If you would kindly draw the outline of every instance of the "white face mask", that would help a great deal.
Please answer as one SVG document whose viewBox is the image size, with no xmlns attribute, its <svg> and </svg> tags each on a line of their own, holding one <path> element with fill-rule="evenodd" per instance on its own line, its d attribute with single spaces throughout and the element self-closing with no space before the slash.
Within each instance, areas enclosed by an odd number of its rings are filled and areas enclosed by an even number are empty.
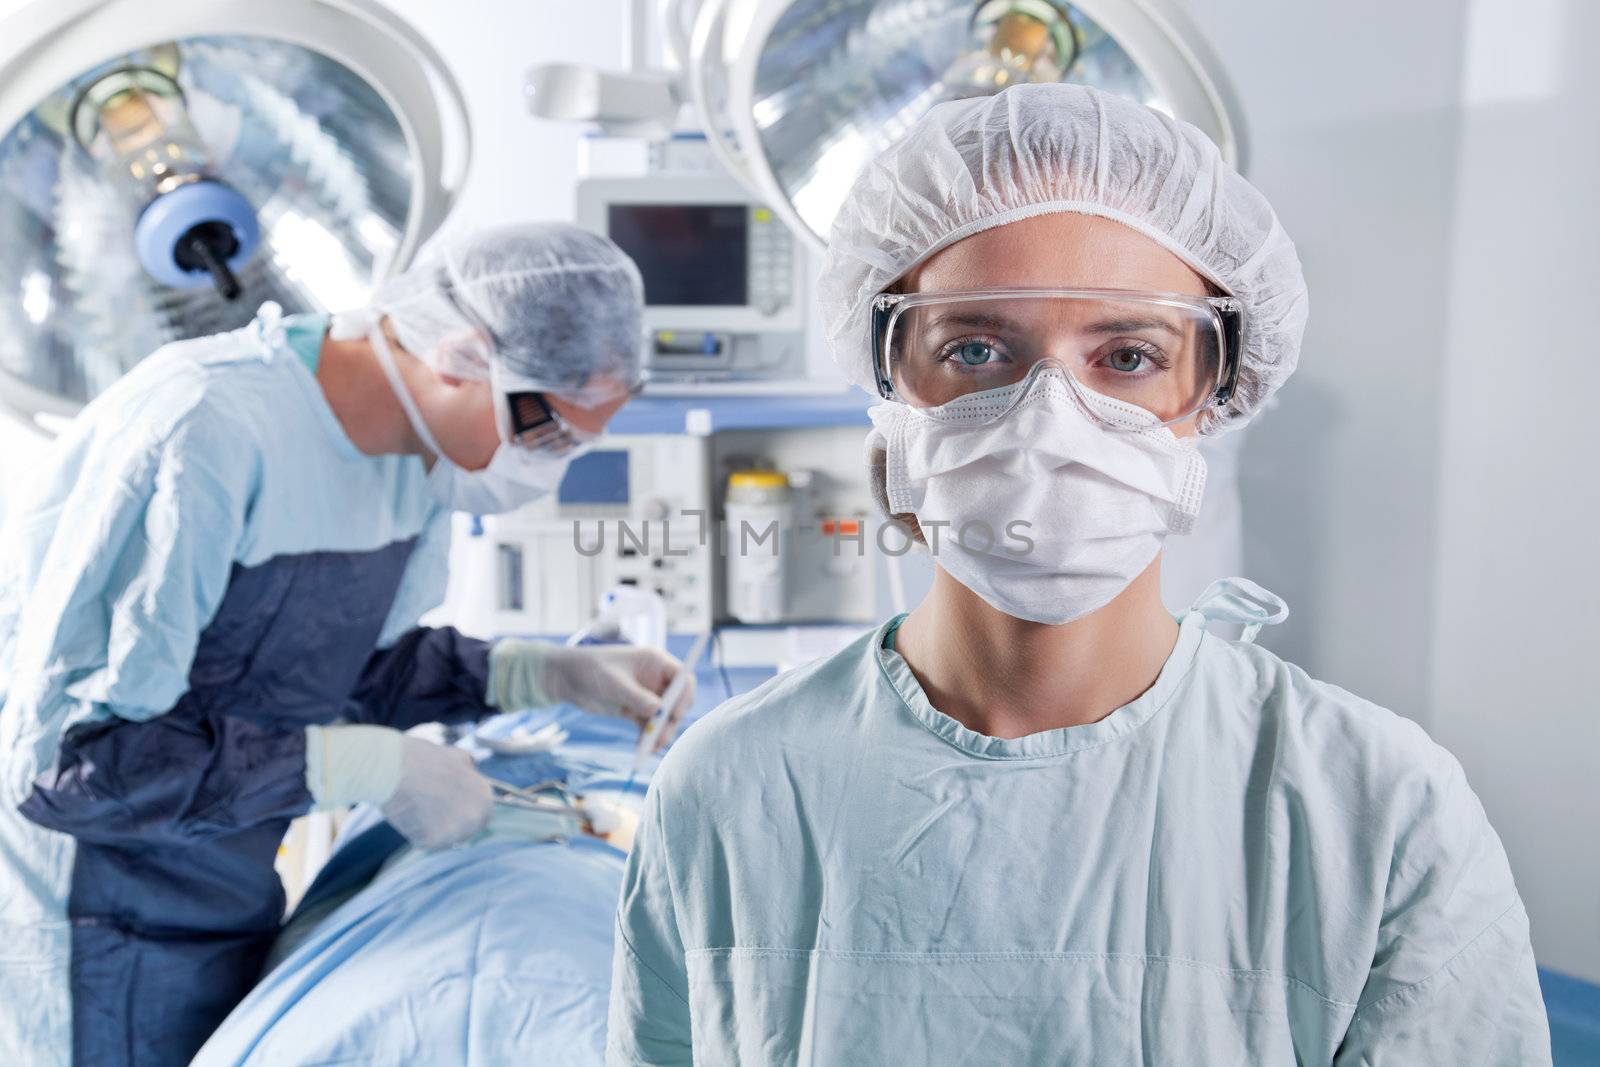
<svg viewBox="0 0 1600 1067">
<path fill-rule="evenodd" d="M 392 351 L 381 329 L 374 325 L 366 335 L 415 433 L 436 459 L 425 483 L 431 494 L 449 509 L 481 515 L 508 513 L 557 489 L 572 459 L 584 451 L 582 445 L 562 453 L 520 447 L 502 441 L 485 468 L 470 472 L 452 462 L 433 437 L 399 373 Z"/>
<path fill-rule="evenodd" d="M 939 565 L 997 610 L 1030 621 L 1060 625 L 1086 615 L 1109 603 L 1151 564 L 1168 532 L 1187 533 L 1197 515 L 1205 479 L 1205 462 L 1192 442 L 1179 438 L 1147 412 L 1075 386 L 1062 371 L 1048 367 L 1016 385 L 966 396 L 937 408 L 918 410 L 899 403 L 881 403 L 870 410 L 875 427 L 868 445 L 886 452 L 885 488 L 891 513 L 915 513 Z M 1103 420 L 1134 429 L 1109 430 L 1088 413 L 1086 404 Z"/>
</svg>

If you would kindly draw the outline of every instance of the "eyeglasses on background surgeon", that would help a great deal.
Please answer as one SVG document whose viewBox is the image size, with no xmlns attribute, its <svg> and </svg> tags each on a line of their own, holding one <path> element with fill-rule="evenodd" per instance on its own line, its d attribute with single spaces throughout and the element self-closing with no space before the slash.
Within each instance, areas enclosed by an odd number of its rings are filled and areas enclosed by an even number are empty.
<svg viewBox="0 0 1600 1067">
<path fill-rule="evenodd" d="M 859 174 L 835 221 L 818 289 L 836 359 L 849 378 L 876 397 L 865 459 L 879 505 L 927 545 L 936 569 L 927 598 L 843 651 L 732 700 L 687 730 L 656 773 L 630 856 L 619 910 L 608 1046 L 609 1063 L 1549 1064 L 1550 1045 L 1524 910 L 1502 847 L 1455 759 L 1411 721 L 1315 679 L 1252 642 L 1257 630 L 1288 614 L 1282 600 L 1244 578 L 1223 575 L 1178 619 L 1159 597 L 1162 545 L 1194 523 L 1206 481 L 1198 439 L 1248 422 L 1297 364 L 1308 296 L 1297 253 L 1270 206 L 1198 129 L 1129 100 L 1077 85 L 1015 85 L 992 97 L 939 104 Z M 1216 619 L 1244 627 L 1238 642 L 1206 631 Z"/>
<path fill-rule="evenodd" d="M 566 702 L 603 714 L 648 719 L 681 665 L 665 653 L 625 646 L 586 650 L 511 639 L 490 644 L 417 621 L 443 598 L 451 512 L 504 513 L 556 488 L 570 463 L 635 390 L 640 379 L 642 292 L 636 268 L 613 243 L 570 226 L 524 224 L 471 233 L 382 287 L 366 309 L 332 316 L 284 316 L 267 304 L 247 329 L 163 347 L 87 406 L 16 495 L 0 538 L 0 772 L 0 1063 L 184 1064 L 255 981 L 285 905 L 273 859 L 291 819 L 311 809 L 371 803 L 413 844 L 436 848 L 472 839 L 488 824 L 495 796 L 466 753 L 405 734 L 414 725 Z"/>
</svg>

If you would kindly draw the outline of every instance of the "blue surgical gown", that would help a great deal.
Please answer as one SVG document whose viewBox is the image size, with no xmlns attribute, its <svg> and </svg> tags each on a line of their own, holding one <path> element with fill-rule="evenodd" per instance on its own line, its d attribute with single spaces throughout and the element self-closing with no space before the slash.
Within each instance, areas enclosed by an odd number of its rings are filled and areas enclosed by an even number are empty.
<svg viewBox="0 0 1600 1067">
<path fill-rule="evenodd" d="M 430 497 L 417 456 L 365 456 L 347 438 L 312 374 L 322 323 L 279 319 L 270 306 L 245 330 L 165 347 L 85 408 L 14 500 L 0 542 L 0 1005 L 0 1063 L 183 1064 L 252 984 L 285 902 L 272 864 L 288 820 L 308 810 L 303 728 L 339 719 L 404 726 L 483 715 L 488 648 L 447 629 L 418 628 L 418 618 L 443 596 L 449 518 Z"/>
<path fill-rule="evenodd" d="M 1412 722 L 1313 679 L 1264 650 L 1204 633 L 1205 616 L 1191 612 L 1153 688 L 1100 721 L 1004 741 L 975 733 L 932 707 L 906 663 L 874 633 L 828 661 L 787 674 L 716 711 L 684 734 L 654 778 L 627 869 L 618 919 L 608 1041 L 610 1064 L 1338 1064 L 1342 1065 L 1549 1064 L 1550 1044 L 1524 912 L 1501 844 L 1455 760 Z"/>
</svg>

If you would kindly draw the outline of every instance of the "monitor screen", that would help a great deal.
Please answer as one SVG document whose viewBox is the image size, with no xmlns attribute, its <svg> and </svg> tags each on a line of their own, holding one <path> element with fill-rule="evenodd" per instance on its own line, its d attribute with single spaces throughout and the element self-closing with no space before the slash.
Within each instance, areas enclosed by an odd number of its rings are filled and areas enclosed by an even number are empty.
<svg viewBox="0 0 1600 1067">
<path fill-rule="evenodd" d="M 611 204 L 608 208 L 608 235 L 637 263 L 643 279 L 646 303 L 651 306 L 745 306 L 748 302 L 748 208 L 744 205 L 670 204 Z"/>
</svg>

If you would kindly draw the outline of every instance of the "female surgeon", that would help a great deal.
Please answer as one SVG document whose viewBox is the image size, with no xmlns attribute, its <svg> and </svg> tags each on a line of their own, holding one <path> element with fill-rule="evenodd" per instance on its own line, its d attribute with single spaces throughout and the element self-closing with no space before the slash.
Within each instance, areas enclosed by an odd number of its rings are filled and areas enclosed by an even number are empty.
<svg viewBox="0 0 1600 1067">
<path fill-rule="evenodd" d="M 635 266 L 610 242 L 564 225 L 525 225 L 480 232 L 384 286 L 366 312 L 284 318 L 269 304 L 245 330 L 162 348 L 84 409 L 16 499 L 0 543 L 0 1063 L 182 1065 L 251 985 L 285 906 L 273 859 L 289 820 L 311 808 L 374 803 L 411 842 L 434 848 L 469 839 L 487 824 L 492 790 L 465 753 L 404 735 L 412 725 L 566 700 L 608 714 L 646 717 L 680 665 L 650 649 L 569 650 L 529 641 L 487 644 L 416 623 L 443 595 L 450 511 L 508 511 L 556 487 L 569 461 L 625 401 L 640 376 L 642 290 Z"/>
<path fill-rule="evenodd" d="M 1246 623 L 1246 635 L 1283 614 L 1281 600 L 1243 580 L 1223 581 L 1177 622 L 1158 598 L 1161 541 L 1193 520 L 1204 483 L 1194 435 L 1225 432 L 1249 418 L 1295 365 L 1307 298 L 1295 250 L 1266 202 L 1197 130 L 1135 103 L 1080 86 L 1028 86 L 937 107 L 859 176 L 834 225 L 821 287 L 836 356 L 851 378 L 880 396 L 868 453 L 885 508 L 917 529 L 938 563 L 928 598 L 831 660 L 779 677 L 689 729 L 655 776 L 623 885 L 608 1050 L 613 1064 L 1549 1064 L 1550 1046 L 1523 907 L 1501 845 L 1456 761 L 1410 721 L 1316 680 L 1259 647 L 1206 634 L 1208 617 Z"/>
</svg>

